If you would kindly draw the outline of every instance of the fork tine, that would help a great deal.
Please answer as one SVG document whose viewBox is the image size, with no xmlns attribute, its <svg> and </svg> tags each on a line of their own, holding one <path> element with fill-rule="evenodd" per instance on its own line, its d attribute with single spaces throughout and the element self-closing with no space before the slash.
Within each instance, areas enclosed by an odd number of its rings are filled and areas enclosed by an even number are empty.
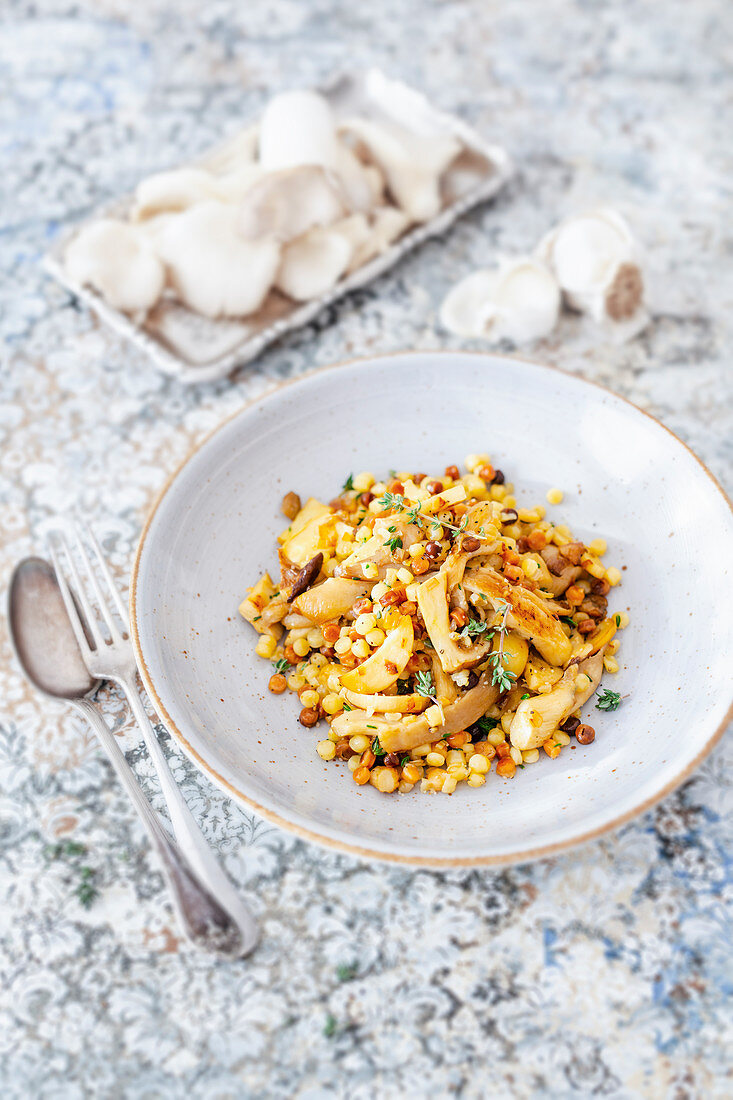
<svg viewBox="0 0 733 1100">
<path fill-rule="evenodd" d="M 85 567 L 88 578 L 94 592 L 99 609 L 113 642 L 121 640 L 120 632 L 111 613 L 108 600 L 104 595 L 83 540 L 81 528 L 75 523 L 73 529 L 78 551 Z"/>
<path fill-rule="evenodd" d="M 129 618 L 128 611 L 108 564 L 98 540 L 90 527 L 85 526 L 83 529 L 87 539 L 95 552 L 99 567 L 106 581 L 125 630 L 129 635 Z"/>
<path fill-rule="evenodd" d="M 51 558 L 56 577 L 72 628 L 81 652 L 85 660 L 91 655 L 92 650 L 80 617 L 79 611 L 65 577 L 56 548 L 50 538 L 47 541 L 47 548 Z M 88 629 L 92 632 L 92 627 L 88 620 Z"/>
<path fill-rule="evenodd" d="M 71 580 L 76 592 L 76 596 L 86 621 L 94 646 L 99 650 L 107 644 L 101 632 L 95 611 L 89 598 L 64 532 L 57 531 L 56 536 L 59 545 L 64 552 L 68 566 L 68 570 L 71 575 Z"/>
</svg>

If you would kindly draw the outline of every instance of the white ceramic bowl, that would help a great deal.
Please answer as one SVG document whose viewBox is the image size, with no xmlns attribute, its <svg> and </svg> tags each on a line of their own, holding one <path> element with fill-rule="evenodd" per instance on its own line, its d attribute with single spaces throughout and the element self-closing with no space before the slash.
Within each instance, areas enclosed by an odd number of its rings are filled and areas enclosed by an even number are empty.
<svg viewBox="0 0 733 1100">
<path fill-rule="evenodd" d="M 563 373 L 525 362 L 486 354 L 443 352 L 390 355 L 331 368 L 282 387 L 230 419 L 203 444 L 175 475 L 156 504 L 141 537 L 131 588 L 132 631 L 146 686 L 165 723 L 193 761 L 223 788 L 272 821 L 311 839 L 366 856 L 435 865 L 512 862 L 552 853 L 613 828 L 652 804 L 688 776 L 723 730 L 730 715 L 733 644 L 733 519 L 729 503 L 712 477 L 689 450 L 659 423 L 612 393 Z M 543 503 L 548 487 L 560 486 L 566 499 L 548 512 L 586 541 L 600 535 L 608 540 L 608 561 L 623 568 L 623 584 L 611 591 L 610 609 L 630 611 L 631 625 L 622 635 L 619 673 L 604 682 L 625 696 L 621 708 L 611 714 L 585 708 L 597 734 L 595 742 L 527 767 L 509 782 L 494 775 L 478 790 L 461 784 L 454 795 L 387 795 L 354 784 L 344 764 L 323 763 L 314 751 L 318 732 L 300 727 L 295 697 L 268 694 L 269 664 L 254 655 L 255 633 L 237 615 L 237 604 L 264 569 L 276 570 L 276 535 L 285 523 L 278 507 L 286 490 L 330 500 L 350 472 L 419 469 L 438 473 L 470 452 L 486 452 L 516 485 L 519 504 Z"/>
</svg>

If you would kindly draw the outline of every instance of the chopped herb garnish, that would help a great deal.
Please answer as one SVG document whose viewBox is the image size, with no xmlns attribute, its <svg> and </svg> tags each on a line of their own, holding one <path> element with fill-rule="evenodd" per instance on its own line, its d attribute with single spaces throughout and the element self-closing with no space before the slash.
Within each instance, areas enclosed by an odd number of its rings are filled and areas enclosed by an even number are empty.
<svg viewBox="0 0 733 1100">
<path fill-rule="evenodd" d="M 619 613 L 614 616 L 616 627 L 620 629 L 621 623 L 621 618 Z"/>
<path fill-rule="evenodd" d="M 426 698 L 433 698 L 435 690 L 431 673 L 426 671 L 416 673 L 416 690 L 419 695 Z"/>
<path fill-rule="evenodd" d="M 385 541 L 383 545 L 389 549 L 391 553 L 395 553 L 397 549 L 401 549 L 403 546 L 403 541 L 401 537 L 395 534 Z"/>
<path fill-rule="evenodd" d="M 408 695 L 412 693 L 412 690 L 410 686 L 409 680 L 405 679 L 397 679 L 397 691 L 398 695 Z"/>
<path fill-rule="evenodd" d="M 492 669 L 491 674 L 491 683 L 499 688 L 501 692 L 509 691 L 517 675 L 502 667 L 508 662 L 509 658 L 504 652 L 504 640 L 507 629 L 507 618 L 510 608 L 509 602 L 501 600 L 496 600 L 496 609 L 502 616 L 501 623 L 494 628 L 499 637 L 499 648 L 490 654 L 488 659 Z"/>
<path fill-rule="evenodd" d="M 351 706 L 347 701 L 343 701 L 343 709 L 346 711 L 352 711 L 353 708 Z"/>
<path fill-rule="evenodd" d="M 285 675 L 292 666 L 290 662 L 285 657 L 277 659 L 279 660 L 272 662 L 272 666 L 276 673 Z"/>
<path fill-rule="evenodd" d="M 487 632 L 487 641 L 493 636 L 494 630 L 488 622 L 482 622 L 481 620 L 471 619 L 467 623 L 461 632 L 461 636 L 466 637 L 474 637 Z"/>
<path fill-rule="evenodd" d="M 353 473 L 348 475 L 348 476 L 342 487 L 342 491 L 350 491 L 354 490 L 353 477 Z"/>
<path fill-rule="evenodd" d="M 378 502 L 384 509 L 392 509 L 398 511 L 404 511 L 404 497 L 400 494 L 395 494 L 387 491 L 379 500 Z"/>
<path fill-rule="evenodd" d="M 621 698 L 620 694 L 609 689 L 605 689 L 599 694 L 595 705 L 596 709 L 603 711 L 615 711 L 619 706 L 621 702 Z"/>
<path fill-rule="evenodd" d="M 525 693 L 521 696 L 521 700 L 519 701 L 523 701 L 531 697 L 529 693 Z"/>
<path fill-rule="evenodd" d="M 372 742 L 371 746 L 371 750 L 377 757 L 385 755 L 385 751 L 382 747 L 380 742 L 378 736 L 375 736 Z M 371 725 L 367 725 L 367 728 L 375 729 L 378 727 Z"/>
<path fill-rule="evenodd" d="M 335 1017 L 330 1012 L 326 1018 L 323 1030 L 324 1037 L 330 1038 L 333 1037 L 337 1029 L 337 1022 Z"/>
<path fill-rule="evenodd" d="M 483 716 L 471 727 L 480 733 L 487 734 L 493 731 L 498 725 L 498 719 L 491 718 L 487 716 Z"/>
<path fill-rule="evenodd" d="M 344 982 L 352 980 L 356 975 L 358 971 L 358 966 L 355 962 L 350 964 L 340 964 L 336 970 L 337 977 L 339 981 Z"/>
<path fill-rule="evenodd" d="M 421 509 L 421 502 L 417 500 L 410 509 L 407 510 L 406 517 L 409 523 L 413 523 L 414 524 L 419 522 L 419 516 Z"/>
<path fill-rule="evenodd" d="M 567 625 L 571 628 L 575 628 L 576 624 L 575 620 L 569 616 L 560 616 L 560 621 Z"/>
<path fill-rule="evenodd" d="M 403 767 L 410 761 L 410 753 L 405 753 L 400 760 L 400 766 Z"/>
</svg>

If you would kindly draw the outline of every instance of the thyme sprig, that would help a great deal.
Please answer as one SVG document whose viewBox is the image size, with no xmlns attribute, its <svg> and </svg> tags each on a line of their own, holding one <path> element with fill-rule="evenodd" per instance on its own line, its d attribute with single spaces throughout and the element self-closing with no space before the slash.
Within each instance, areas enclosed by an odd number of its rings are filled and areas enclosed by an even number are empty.
<svg viewBox="0 0 733 1100">
<path fill-rule="evenodd" d="M 437 694 L 432 675 L 429 671 L 417 673 L 415 678 L 417 694 L 433 702 L 440 710 L 443 723 L 445 722 L 445 716 L 441 705 L 437 698 Z"/>
<path fill-rule="evenodd" d="M 509 691 L 517 675 L 502 667 L 508 662 L 508 656 L 504 654 L 504 641 L 507 630 L 507 619 L 510 608 L 509 602 L 497 599 L 495 610 L 501 614 L 501 623 L 493 629 L 499 636 L 499 644 L 498 649 L 490 654 L 488 659 L 491 667 L 491 683 L 499 688 L 501 692 Z"/>
<path fill-rule="evenodd" d="M 602 711 L 615 711 L 621 704 L 621 694 L 606 688 L 598 695 L 595 707 Z"/>
</svg>

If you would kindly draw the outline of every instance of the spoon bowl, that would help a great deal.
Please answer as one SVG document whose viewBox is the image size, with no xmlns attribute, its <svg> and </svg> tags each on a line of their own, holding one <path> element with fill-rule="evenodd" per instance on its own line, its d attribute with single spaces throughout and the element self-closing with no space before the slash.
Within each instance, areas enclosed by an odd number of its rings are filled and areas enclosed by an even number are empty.
<svg viewBox="0 0 733 1100">
<path fill-rule="evenodd" d="M 61 700 L 79 700 L 96 692 L 101 682 L 90 674 L 84 663 L 71 626 L 54 570 L 48 562 L 38 557 L 28 557 L 20 562 L 13 571 L 9 587 L 8 616 L 11 640 L 18 660 L 26 676 L 36 689 L 46 695 Z"/>
</svg>

